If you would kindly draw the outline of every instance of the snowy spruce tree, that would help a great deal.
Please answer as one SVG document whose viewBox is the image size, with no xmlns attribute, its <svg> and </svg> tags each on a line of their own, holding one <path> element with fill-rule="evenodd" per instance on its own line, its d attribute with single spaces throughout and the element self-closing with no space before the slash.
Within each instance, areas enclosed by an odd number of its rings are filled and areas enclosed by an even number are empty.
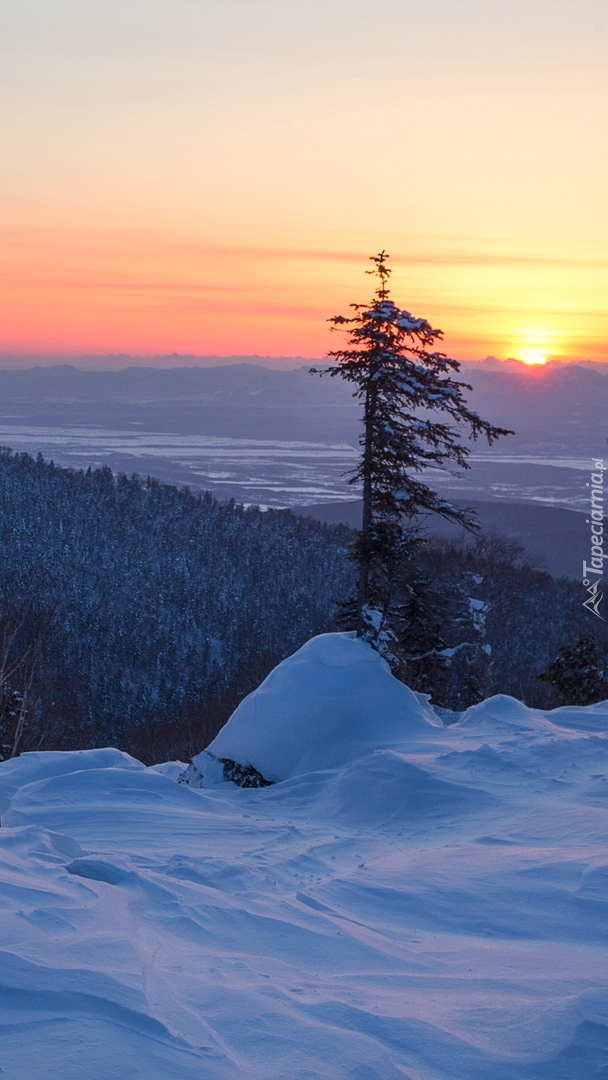
<svg viewBox="0 0 608 1080">
<path fill-rule="evenodd" d="M 586 637 L 573 644 L 567 645 L 560 648 L 557 656 L 538 677 L 542 681 L 549 683 L 560 705 L 569 705 L 586 706 L 608 699 L 608 656 L 602 656 L 596 642 L 592 638 Z"/>
<path fill-rule="evenodd" d="M 363 428 L 360 441 L 361 457 L 349 483 L 362 485 L 363 517 L 353 555 L 358 565 L 358 584 L 354 612 L 357 633 L 389 656 L 395 633 L 394 625 L 404 613 L 403 601 L 410 599 L 418 576 L 415 555 L 420 543 L 418 520 L 422 511 L 432 511 L 471 530 L 477 527 L 470 513 L 444 500 L 417 475 L 424 469 L 452 463 L 466 469 L 469 450 L 461 441 L 463 427 L 474 440 L 483 434 L 490 444 L 509 431 L 491 425 L 467 407 L 462 392 L 473 388 L 452 378 L 450 373 L 459 371 L 459 362 L 434 349 L 443 332 L 397 306 L 389 297 L 387 252 L 371 257 L 378 286 L 369 304 L 352 303 L 353 315 L 331 317 L 332 329 L 347 331 L 347 347 L 327 353 L 336 363 L 316 373 L 343 378 L 354 385 L 353 393 L 363 404 Z M 444 414 L 435 420 L 433 413 Z"/>
</svg>

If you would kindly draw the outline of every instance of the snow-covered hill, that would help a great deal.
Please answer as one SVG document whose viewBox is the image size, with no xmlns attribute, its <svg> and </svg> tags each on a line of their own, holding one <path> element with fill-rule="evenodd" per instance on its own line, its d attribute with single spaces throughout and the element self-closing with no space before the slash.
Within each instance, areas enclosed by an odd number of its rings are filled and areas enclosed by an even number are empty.
<svg viewBox="0 0 608 1080">
<path fill-rule="evenodd" d="M 181 765 L 148 768 L 116 750 L 29 754 L 0 765 L 1 1069 L 12 1080 L 288 1080 L 590 1080 L 608 1075 L 608 909 L 607 794 L 608 704 L 541 713 L 499 696 L 470 709 L 457 724 L 445 728 L 429 705 L 395 681 L 375 653 L 345 634 L 317 637 L 275 671 L 240 707 L 209 749 L 188 771 L 189 784 L 176 784 Z M 221 782 L 221 757 L 252 766 L 275 784 L 257 790 Z"/>
</svg>

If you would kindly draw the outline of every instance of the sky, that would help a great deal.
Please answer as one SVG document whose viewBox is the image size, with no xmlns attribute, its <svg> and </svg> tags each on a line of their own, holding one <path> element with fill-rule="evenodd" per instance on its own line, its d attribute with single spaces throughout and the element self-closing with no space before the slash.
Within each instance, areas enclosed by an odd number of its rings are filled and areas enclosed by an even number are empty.
<svg viewBox="0 0 608 1080">
<path fill-rule="evenodd" d="M 393 300 L 444 331 L 446 352 L 460 359 L 608 359 L 608 76 L 608 5 L 602 0 L 293 0 L 3 0 L 0 17 L 2 114 L 0 363 L 14 367 L 15 358 L 117 353 L 147 356 L 161 353 L 316 357 L 337 344 L 326 319 L 371 296 L 367 258 L 382 248 L 391 253 Z"/>
</svg>

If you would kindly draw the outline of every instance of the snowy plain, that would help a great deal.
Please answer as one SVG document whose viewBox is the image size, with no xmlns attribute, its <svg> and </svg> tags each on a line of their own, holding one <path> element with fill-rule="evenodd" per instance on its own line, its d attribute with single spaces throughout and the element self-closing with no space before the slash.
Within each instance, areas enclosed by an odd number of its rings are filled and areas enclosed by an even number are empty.
<svg viewBox="0 0 608 1080">
<path fill-rule="evenodd" d="M 208 491 L 221 499 L 233 498 L 241 502 L 277 508 L 294 507 L 311 503 L 350 501 L 359 495 L 358 488 L 350 485 L 347 479 L 357 460 L 356 443 L 297 441 L 281 439 L 249 439 L 144 429 L 116 430 L 97 425 L 85 427 L 80 424 L 56 426 L 3 423 L 0 415 L 0 444 L 10 446 L 15 452 L 42 453 L 44 458 L 64 467 L 88 469 L 109 466 L 113 472 L 151 476 L 167 483 Z M 514 500 L 583 511 L 588 499 L 583 478 L 589 474 L 590 460 L 580 455 L 508 454 L 502 451 L 470 454 L 470 470 L 463 477 L 432 468 L 427 474 L 442 495 L 448 498 Z"/>
<path fill-rule="evenodd" d="M 238 1080 L 338 1080 L 598 1080 L 608 1077 L 608 768 L 608 703 L 541 713 L 504 696 L 489 698 L 446 728 L 427 702 L 394 679 L 376 652 L 348 635 L 322 635 L 284 662 L 239 707 L 212 745 L 183 774 L 180 762 L 147 768 L 116 749 L 28 754 L 0 765 L 0 934 L 0 1075 L 16 1080 Z M 222 780 L 221 757 L 251 765 L 275 784 L 244 790 Z"/>
</svg>

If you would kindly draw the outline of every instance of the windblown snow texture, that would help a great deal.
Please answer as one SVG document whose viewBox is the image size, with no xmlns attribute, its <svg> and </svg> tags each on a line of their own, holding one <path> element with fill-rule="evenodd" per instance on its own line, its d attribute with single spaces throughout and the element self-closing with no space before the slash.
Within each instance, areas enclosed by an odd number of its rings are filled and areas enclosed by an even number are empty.
<svg viewBox="0 0 608 1080">
<path fill-rule="evenodd" d="M 495 697 L 473 708 L 447 729 L 426 702 L 397 683 L 369 647 L 345 634 L 315 638 L 281 666 L 239 708 L 210 748 L 187 771 L 188 784 L 175 783 L 185 766 L 173 762 L 148 769 L 118 750 L 28 754 L 1 765 L 0 891 L 1 895 L 0 1066 L 10 1080 L 276 1080 L 590 1080 L 608 1075 L 608 1008 L 606 800 L 608 704 L 539 713 L 508 697 Z M 274 785 L 244 790 L 223 779 L 222 757 L 256 769 Z"/>
</svg>

